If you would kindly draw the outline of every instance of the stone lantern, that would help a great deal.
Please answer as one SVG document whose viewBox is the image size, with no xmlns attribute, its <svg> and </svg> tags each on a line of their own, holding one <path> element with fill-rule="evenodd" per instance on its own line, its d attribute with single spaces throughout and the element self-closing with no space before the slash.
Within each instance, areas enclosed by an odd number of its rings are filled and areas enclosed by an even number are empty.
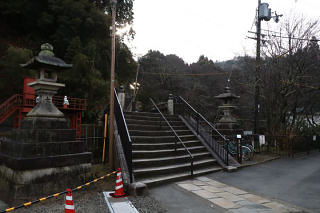
<svg viewBox="0 0 320 213">
<path fill-rule="evenodd" d="M 238 128 L 238 124 L 237 119 L 232 115 L 232 111 L 237 107 L 233 104 L 234 100 L 240 99 L 239 98 L 241 97 L 236 95 L 231 92 L 230 87 L 225 87 L 225 92 L 217 96 L 214 98 L 219 99 L 223 101 L 222 105 L 218 107 L 223 113 L 222 117 L 216 122 L 216 128 L 226 135 L 232 135 L 237 128 Z"/>
<path fill-rule="evenodd" d="M 54 56 L 53 49 L 52 45 L 47 43 L 42 45 L 40 53 L 25 64 L 20 65 L 25 68 L 38 70 L 36 81 L 27 84 L 35 90 L 38 101 L 37 105 L 28 113 L 22 123 L 22 128 L 26 127 L 30 128 L 31 126 L 35 128 L 60 128 L 62 127 L 67 128 L 67 123 L 63 113 L 54 105 L 52 101 L 52 97 L 57 93 L 58 89 L 65 86 L 65 84 L 57 83 L 58 73 L 63 71 L 63 70 L 71 68 L 73 66 L 71 64 L 67 64 L 62 60 Z"/>
<path fill-rule="evenodd" d="M 84 141 L 76 139 L 76 131 L 68 127 L 67 121 L 63 113 L 52 103 L 52 97 L 57 93 L 58 89 L 66 85 L 57 82 L 58 74 L 64 70 L 73 66 L 54 56 L 53 47 L 49 44 L 42 44 L 40 53 L 25 64 L 20 65 L 25 68 L 34 69 L 38 71 L 38 75 L 35 81 L 28 84 L 35 90 L 38 101 L 36 105 L 26 116 L 21 122 L 21 129 L 12 129 L 10 138 L 0 139 L 0 199 L 6 201 L 14 198 L 35 195 L 39 196 L 63 190 L 76 184 L 82 184 L 88 176 L 91 166 L 91 162 L 92 152 L 86 152 Z"/>
</svg>

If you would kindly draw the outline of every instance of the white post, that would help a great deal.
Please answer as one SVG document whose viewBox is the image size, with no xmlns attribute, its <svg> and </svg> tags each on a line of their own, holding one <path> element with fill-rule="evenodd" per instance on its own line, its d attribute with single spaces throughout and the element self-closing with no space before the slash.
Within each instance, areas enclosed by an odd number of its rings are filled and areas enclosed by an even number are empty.
<svg viewBox="0 0 320 213">
<path fill-rule="evenodd" d="M 169 94 L 168 103 L 168 114 L 170 115 L 174 115 L 174 107 L 173 98 L 172 94 Z"/>
<path fill-rule="evenodd" d="M 125 91 L 123 86 L 120 86 L 118 96 L 120 104 L 122 108 L 123 109 L 124 109 L 125 103 Z"/>
</svg>

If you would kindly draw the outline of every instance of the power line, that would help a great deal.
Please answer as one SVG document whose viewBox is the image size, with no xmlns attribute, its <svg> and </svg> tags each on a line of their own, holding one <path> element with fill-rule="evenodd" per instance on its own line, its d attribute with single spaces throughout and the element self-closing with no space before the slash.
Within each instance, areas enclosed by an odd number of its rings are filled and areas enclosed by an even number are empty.
<svg viewBox="0 0 320 213">
<path fill-rule="evenodd" d="M 198 73 L 190 74 L 180 73 L 182 74 L 178 73 L 163 73 L 147 72 L 140 72 L 141 74 L 154 75 L 159 75 L 164 74 L 162 75 L 177 76 L 208 76 L 221 75 L 225 75 L 228 73 Z"/>
<path fill-rule="evenodd" d="M 294 37 L 288 37 L 280 35 L 272 34 L 267 35 L 265 34 L 260 34 L 263 36 L 270 36 L 282 38 L 293 39 L 299 40 L 312 41 L 318 41 L 316 42 L 320 41 L 319 39 L 311 39 L 299 38 L 292 36 Z M 258 33 L 251 31 L 247 31 L 250 33 L 256 34 Z M 250 37 L 246 36 L 251 39 L 257 39 L 255 38 Z"/>
</svg>

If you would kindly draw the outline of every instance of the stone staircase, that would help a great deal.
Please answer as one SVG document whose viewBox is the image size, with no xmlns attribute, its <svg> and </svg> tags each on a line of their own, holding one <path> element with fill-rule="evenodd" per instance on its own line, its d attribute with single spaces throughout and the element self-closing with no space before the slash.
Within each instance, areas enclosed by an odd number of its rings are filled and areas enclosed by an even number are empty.
<svg viewBox="0 0 320 213">
<path fill-rule="evenodd" d="M 154 185 L 175 180 L 179 180 L 187 178 L 191 176 L 190 167 L 190 158 L 182 144 L 178 143 L 176 154 L 174 149 L 176 138 L 159 113 L 131 112 L 126 112 L 125 117 L 132 143 L 133 167 L 133 171 L 136 182 L 142 182 L 148 185 Z M 167 119 L 194 157 L 194 175 L 200 175 L 218 171 L 222 169 L 206 148 L 202 144 L 194 134 L 193 134 L 179 117 L 175 115 L 164 115 Z M 160 126 L 160 120 L 162 125 Z"/>
</svg>

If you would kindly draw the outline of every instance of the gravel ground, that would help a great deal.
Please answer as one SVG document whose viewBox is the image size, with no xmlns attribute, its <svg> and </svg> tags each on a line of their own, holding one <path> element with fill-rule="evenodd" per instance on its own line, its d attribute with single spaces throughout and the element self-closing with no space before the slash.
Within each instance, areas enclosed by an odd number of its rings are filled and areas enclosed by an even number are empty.
<svg viewBox="0 0 320 213">
<path fill-rule="evenodd" d="M 140 197 L 129 197 L 129 199 L 132 203 L 137 209 L 140 213 L 164 213 L 168 211 L 164 209 L 158 201 L 149 196 L 142 196 Z"/>
<path fill-rule="evenodd" d="M 90 212 L 95 213 L 108 213 L 109 211 L 106 203 L 103 196 L 102 192 L 88 191 L 84 193 L 73 193 L 73 197 L 75 208 L 76 213 L 86 213 Z M 59 213 L 64 212 L 64 208 L 65 200 L 64 196 L 60 196 L 62 197 L 52 199 L 39 204 L 35 204 L 27 208 L 22 208 L 15 211 L 18 213 L 31 213 L 29 212 L 38 213 Z M 129 199 L 132 203 L 137 209 L 141 213 L 164 213 L 168 210 L 163 209 L 158 201 L 149 196 L 133 197 L 130 196 Z"/>
<path fill-rule="evenodd" d="M 86 213 L 90 212 L 99 213 L 107 213 L 109 212 L 103 196 L 101 192 L 88 191 L 84 193 L 79 192 L 77 193 L 73 193 L 73 199 L 75 207 L 75 211 L 78 213 Z M 46 201 L 41 202 L 43 203 L 35 204 L 33 205 L 28 208 L 23 208 L 16 211 L 18 213 L 28 213 L 32 211 L 34 213 L 59 213 L 64 212 L 65 197 L 64 195 L 58 198 L 51 198 L 53 199 Z"/>
<path fill-rule="evenodd" d="M 108 213 L 109 211 L 103 195 L 101 191 L 113 191 L 113 189 L 109 189 L 100 191 L 100 187 L 92 187 L 92 189 L 86 189 L 81 191 L 77 191 L 72 194 L 75 207 L 75 211 L 78 213 Z M 29 212 L 38 213 L 59 213 L 64 212 L 65 195 L 61 195 L 60 197 L 54 198 L 38 203 L 26 208 L 17 209 L 15 212 L 20 213 L 31 213 Z M 159 202 L 153 198 L 149 196 L 143 196 L 137 197 L 129 196 L 128 198 L 137 209 L 141 213 L 164 213 L 168 211 L 163 208 Z M 28 201 L 22 201 L 17 203 L 18 205 Z"/>
<path fill-rule="evenodd" d="M 75 211 L 78 213 L 108 213 L 109 211 L 102 192 L 105 191 L 113 191 L 115 186 L 115 176 L 111 176 L 110 178 L 107 178 L 94 184 L 84 188 L 78 191 L 74 191 L 72 194 L 75 207 Z M 52 198 L 48 200 L 37 203 L 32 205 L 27 208 L 18 209 L 13 212 L 22 213 L 59 213 L 64 212 L 65 195 L 61 195 L 56 198 Z M 161 207 L 160 203 L 153 198 L 149 196 L 134 197 L 130 196 L 129 199 L 137 209 L 141 213 L 163 213 L 167 211 Z M 99 177 L 111 171 L 107 166 L 99 165 L 95 165 L 92 169 L 95 178 Z M 31 197 L 26 199 L 14 200 L 13 206 L 18 206 L 26 202 L 38 199 L 42 197 L 46 195 L 41 196 Z M 0 212 L 4 208 L 13 207 L 5 204 L 0 201 Z"/>
</svg>

